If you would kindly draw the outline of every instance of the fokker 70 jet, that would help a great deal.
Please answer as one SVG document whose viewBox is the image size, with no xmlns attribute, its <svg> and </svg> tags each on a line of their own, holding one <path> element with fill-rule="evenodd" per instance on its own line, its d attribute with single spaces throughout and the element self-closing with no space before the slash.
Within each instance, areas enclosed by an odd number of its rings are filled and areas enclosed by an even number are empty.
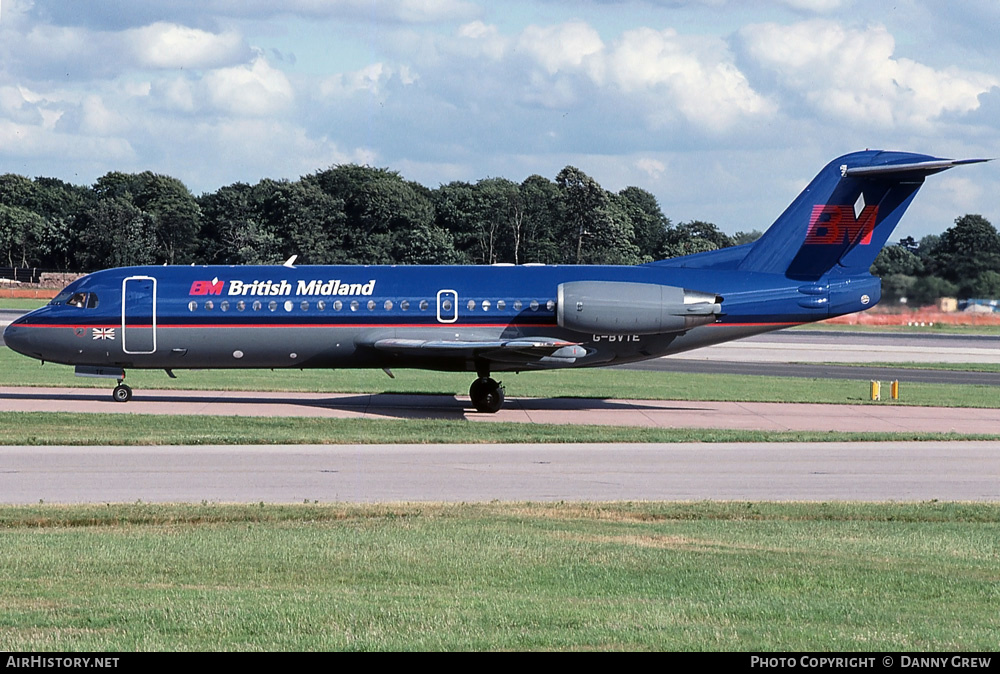
<svg viewBox="0 0 1000 674">
<path fill-rule="evenodd" d="M 530 265 L 452 266 L 183 266 L 144 266 L 98 271 L 74 281 L 47 305 L 15 320 L 3 333 L 7 346 L 32 358 L 75 366 L 77 375 L 115 378 L 114 400 L 127 402 L 133 392 L 123 381 L 127 369 L 159 369 L 222 368 L 416 368 L 476 373 L 470 392 L 473 407 L 484 413 L 501 409 L 505 390 L 491 376 L 498 372 L 614 365 L 660 357 L 752 335 L 868 309 L 880 300 L 881 282 L 868 269 L 927 176 L 982 159 L 952 160 L 901 152 L 865 151 L 845 155 L 829 163 L 758 240 L 749 244 L 632 266 Z"/>
</svg>

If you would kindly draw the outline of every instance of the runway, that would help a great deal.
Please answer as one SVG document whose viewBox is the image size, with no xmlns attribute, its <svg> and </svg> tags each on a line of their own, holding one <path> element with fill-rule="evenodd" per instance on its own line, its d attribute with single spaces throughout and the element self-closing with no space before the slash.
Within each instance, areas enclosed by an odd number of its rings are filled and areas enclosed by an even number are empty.
<svg viewBox="0 0 1000 674">
<path fill-rule="evenodd" d="M 523 445 L 204 447 L 0 447 L 0 503 L 178 501 L 301 502 L 305 500 L 361 502 L 531 500 L 951 500 L 1000 501 L 1000 443 L 962 442 L 954 443 L 902 443 L 558 445 Z M 288 393 L 138 390 L 130 404 L 114 403 L 105 389 L 1 387 L 0 410 L 135 414 L 181 414 L 389 419 L 431 418 L 491 422 L 616 425 L 655 428 L 716 428 L 773 431 L 850 431 L 996 433 L 1000 425 L 999 409 L 905 407 L 886 404 L 839 405 L 673 401 L 511 398 L 497 415 L 474 413 L 467 398 L 439 395 Z M 865 333 L 771 334 L 639 365 L 646 368 L 733 372 L 750 366 L 770 375 L 779 367 L 799 368 L 800 376 L 821 376 L 825 363 L 862 357 L 875 361 L 926 360 L 957 362 L 998 362 L 997 338 L 872 335 Z M 944 372 L 972 384 L 981 373 Z M 863 382 L 869 369 L 842 368 Z M 917 380 L 908 369 L 899 378 Z"/>
<path fill-rule="evenodd" d="M 924 443 L 705 444 L 449 445 L 114 447 L 0 447 L 0 503 L 213 502 L 421 502 L 686 500 L 789 501 L 1000 501 L 1000 447 L 995 443 L 968 442 Z"/>
</svg>

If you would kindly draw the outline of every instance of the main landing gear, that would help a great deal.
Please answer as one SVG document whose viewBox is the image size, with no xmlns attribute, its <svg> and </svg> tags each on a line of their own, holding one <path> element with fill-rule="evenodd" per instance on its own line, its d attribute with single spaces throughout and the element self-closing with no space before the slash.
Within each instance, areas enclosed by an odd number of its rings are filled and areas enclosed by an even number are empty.
<svg viewBox="0 0 1000 674">
<path fill-rule="evenodd" d="M 504 389 L 501 384 L 489 377 L 488 373 L 481 373 L 478 379 L 473 382 L 470 388 L 470 395 L 473 405 L 477 411 L 487 413 L 497 413 L 501 408 L 504 401 Z"/>
</svg>

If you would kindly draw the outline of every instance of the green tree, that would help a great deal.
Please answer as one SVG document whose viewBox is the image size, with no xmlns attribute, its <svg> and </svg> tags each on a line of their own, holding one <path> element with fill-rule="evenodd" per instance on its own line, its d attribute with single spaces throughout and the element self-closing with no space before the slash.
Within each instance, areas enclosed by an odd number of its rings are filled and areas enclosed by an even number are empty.
<svg viewBox="0 0 1000 674">
<path fill-rule="evenodd" d="M 748 232 L 743 231 L 739 231 L 732 236 L 732 245 L 742 245 L 755 242 L 764 234 L 759 230 L 754 229 Z"/>
<path fill-rule="evenodd" d="M 988 299 L 1000 299 L 1000 272 L 992 270 L 987 270 L 980 273 L 972 282 L 969 287 L 969 297 Z"/>
<path fill-rule="evenodd" d="M 936 303 L 941 297 L 956 297 L 959 289 L 957 285 L 940 277 L 931 275 L 917 278 L 910 289 L 908 299 L 908 303 L 913 306 L 922 306 Z"/>
<path fill-rule="evenodd" d="M 501 178 L 482 179 L 474 185 L 464 182 L 454 182 L 444 186 L 434 193 L 436 221 L 454 235 L 457 245 L 467 259 L 476 264 L 492 264 L 500 262 L 519 262 L 525 235 L 525 209 L 518 184 Z"/>
<path fill-rule="evenodd" d="M 80 269 L 91 269 L 149 264 L 155 263 L 156 239 L 156 230 L 153 218 L 125 198 L 114 196 L 101 199 L 82 216 L 81 247 L 77 250 Z"/>
<path fill-rule="evenodd" d="M 733 245 L 732 239 L 718 229 L 714 224 L 697 220 L 679 224 L 667 231 L 661 254 L 661 258 L 670 258 L 729 247 Z"/>
<path fill-rule="evenodd" d="M 9 267 L 40 267 L 38 256 L 45 244 L 46 221 L 31 211 L 24 208 L 7 206 L 0 204 L 0 253 Z"/>
<path fill-rule="evenodd" d="M 876 258 L 871 268 L 871 274 L 881 277 L 895 274 L 913 276 L 922 274 L 924 270 L 924 264 L 918 256 L 902 245 L 891 245 L 883 248 Z"/>
<path fill-rule="evenodd" d="M 555 263 L 560 261 L 560 252 L 559 237 L 562 219 L 561 209 L 562 205 L 558 186 L 550 180 L 540 175 L 531 175 L 520 184 L 520 193 L 524 209 L 523 227 L 524 239 L 520 249 L 518 262 L 541 263 Z"/>
<path fill-rule="evenodd" d="M 273 264 L 281 261 L 283 239 L 277 229 L 267 222 L 264 212 L 264 201 L 273 191 L 273 181 L 262 181 L 255 186 L 239 183 L 225 186 L 213 193 L 202 195 L 198 200 L 202 215 L 202 228 L 199 255 L 201 259 L 218 264 Z"/>
<path fill-rule="evenodd" d="M 630 186 L 617 194 L 619 206 L 625 211 L 632 225 L 641 260 L 645 262 L 653 261 L 660 253 L 665 242 L 666 234 L 671 225 L 670 220 L 664 216 L 655 197 L 647 191 L 637 187 Z"/>
<path fill-rule="evenodd" d="M 9 259 L 19 258 L 20 262 L 28 266 L 65 269 L 73 265 L 74 251 L 78 244 L 78 233 L 77 218 L 92 202 L 90 189 L 82 187 L 76 187 L 62 181 L 50 178 L 37 178 L 33 180 L 14 174 L 0 175 L 0 206 L 10 209 L 5 216 L 6 223 L 4 227 L 9 242 L 12 235 L 22 248 L 19 254 L 11 249 L 7 250 Z"/>
<path fill-rule="evenodd" d="M 894 303 L 906 298 L 907 303 L 912 303 L 913 293 L 913 289 L 918 279 L 914 276 L 900 273 L 893 273 L 882 276 L 882 300 L 888 303 Z"/>
<path fill-rule="evenodd" d="M 931 254 L 934 260 L 934 268 L 941 276 L 957 285 L 960 294 L 967 297 L 972 293 L 975 280 L 984 271 L 1000 269 L 1000 235 L 988 220 L 980 215 L 968 214 L 956 219 L 954 226 L 946 230 Z"/>
<path fill-rule="evenodd" d="M 303 178 L 301 182 L 307 185 L 315 184 L 327 195 L 343 202 L 344 220 L 341 240 L 353 259 L 344 261 L 366 264 L 390 264 L 398 262 L 398 258 L 405 253 L 413 236 L 419 231 L 433 232 L 434 214 L 428 190 L 417 184 L 403 180 L 398 173 L 389 170 L 353 165 L 338 166 Z"/>
<path fill-rule="evenodd" d="M 567 166 L 557 175 L 556 182 L 561 194 L 563 221 L 563 253 L 565 261 L 580 264 L 635 264 L 639 262 L 639 250 L 634 241 L 634 230 L 627 214 L 595 180 L 575 167 Z"/>
<path fill-rule="evenodd" d="M 98 200 L 117 199 L 131 204 L 147 215 L 152 225 L 154 241 L 152 248 L 154 261 L 172 264 L 184 264 L 193 262 L 198 246 L 198 237 L 200 230 L 200 209 L 194 197 L 180 180 L 146 171 L 138 174 L 129 174 L 118 172 L 109 172 L 96 181 L 93 190 Z"/>
</svg>

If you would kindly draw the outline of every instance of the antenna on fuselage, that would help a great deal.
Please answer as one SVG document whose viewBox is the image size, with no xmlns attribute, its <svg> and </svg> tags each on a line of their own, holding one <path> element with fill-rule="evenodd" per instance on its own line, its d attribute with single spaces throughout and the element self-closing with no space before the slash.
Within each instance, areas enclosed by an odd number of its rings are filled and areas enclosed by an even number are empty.
<svg viewBox="0 0 1000 674">
<path fill-rule="evenodd" d="M 297 258 L 297 255 L 292 255 L 289 259 L 284 262 L 283 267 L 294 268 L 294 263 Z"/>
</svg>

